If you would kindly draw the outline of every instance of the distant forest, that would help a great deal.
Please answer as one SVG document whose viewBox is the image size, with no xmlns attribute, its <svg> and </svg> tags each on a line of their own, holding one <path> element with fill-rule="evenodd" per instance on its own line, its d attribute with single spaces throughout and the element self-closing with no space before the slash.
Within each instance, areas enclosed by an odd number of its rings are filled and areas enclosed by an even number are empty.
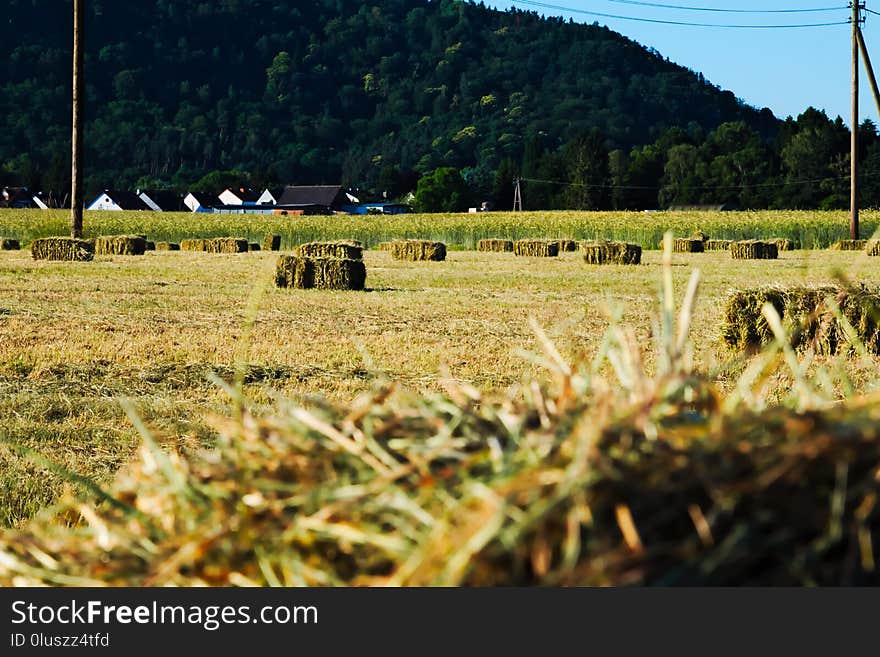
<svg viewBox="0 0 880 657">
<path fill-rule="evenodd" d="M 213 0 L 185 2 L 170 0 L 89 0 L 87 26 L 86 190 L 91 196 L 106 188 L 189 189 L 232 178 L 253 186 L 338 183 L 363 190 L 366 196 L 396 198 L 415 189 L 420 178 L 451 167 L 462 177 L 466 192 L 456 196 L 459 206 L 487 200 L 503 210 L 512 206 L 514 178 L 522 176 L 525 209 L 649 209 L 678 204 L 735 203 L 744 208 L 838 208 L 848 204 L 849 137 L 846 125 L 810 108 L 796 119 L 778 120 L 769 109 L 754 109 L 695 73 L 606 28 L 454 1 L 390 0 L 374 5 L 346 0 Z M 7 0 L 0 28 L 0 184 L 29 186 L 33 191 L 62 193 L 69 185 L 71 1 Z M 873 123 L 863 123 L 864 205 L 880 206 L 880 139 Z"/>
</svg>

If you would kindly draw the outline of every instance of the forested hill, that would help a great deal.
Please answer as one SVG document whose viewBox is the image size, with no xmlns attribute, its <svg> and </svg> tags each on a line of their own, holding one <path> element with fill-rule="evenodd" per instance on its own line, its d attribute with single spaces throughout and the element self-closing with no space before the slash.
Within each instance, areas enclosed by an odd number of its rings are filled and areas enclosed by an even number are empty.
<svg viewBox="0 0 880 657">
<path fill-rule="evenodd" d="M 609 149 L 652 143 L 670 126 L 709 131 L 724 122 L 740 120 L 768 139 L 779 127 L 770 110 L 757 111 L 690 71 L 605 28 L 540 18 L 532 12 L 502 12 L 479 5 L 452 1 L 388 0 L 374 5 L 348 0 L 209 0 L 195 3 L 170 0 L 89 0 L 87 26 L 87 183 L 90 190 L 141 183 L 188 185 L 212 170 L 247 170 L 258 181 L 384 185 L 446 165 L 465 169 L 475 183 L 491 177 L 505 158 L 520 163 L 530 137 L 550 151 L 598 127 Z M 0 162 L 6 176 L 42 188 L 63 188 L 67 175 L 69 128 L 71 1 L 6 0 L 0 31 Z"/>
</svg>

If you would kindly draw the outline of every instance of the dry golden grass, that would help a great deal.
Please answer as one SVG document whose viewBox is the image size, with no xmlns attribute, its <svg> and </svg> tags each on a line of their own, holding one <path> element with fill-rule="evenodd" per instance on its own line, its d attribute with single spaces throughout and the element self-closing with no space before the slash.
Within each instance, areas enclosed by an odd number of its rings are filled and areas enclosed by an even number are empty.
<svg viewBox="0 0 880 657">
<path fill-rule="evenodd" d="M 120 396 L 131 397 L 148 422 L 186 447 L 201 444 L 212 436 L 202 420 L 203 413 L 223 407 L 223 397 L 206 377 L 212 370 L 230 378 L 239 358 L 251 365 L 247 380 L 276 388 L 295 398 L 319 392 L 341 402 L 368 388 L 376 370 L 419 390 L 436 390 L 442 370 L 487 392 L 507 388 L 538 369 L 516 352 L 536 348 L 529 318 L 544 326 L 567 358 L 593 357 L 607 326 L 606 308 L 620 307 L 622 319 L 645 345 L 652 340 L 661 255 L 646 251 L 642 267 L 587 267 L 578 253 L 534 261 L 503 253 L 450 252 L 447 261 L 430 267 L 393 260 L 386 251 L 366 251 L 369 290 L 353 303 L 350 292 L 277 290 L 272 284 L 277 254 L 257 252 L 247 258 L 178 252 L 152 252 L 140 259 L 98 256 L 93 263 L 34 262 L 26 251 L 0 253 L 0 432 L 6 439 L 22 443 L 70 469 L 104 479 L 130 455 L 137 440 L 117 401 Z M 724 383 L 744 369 L 744 358 L 722 346 L 719 324 L 729 288 L 769 284 L 816 284 L 829 282 L 836 268 L 858 282 L 880 285 L 880 267 L 863 252 L 784 252 L 778 261 L 732 261 L 728 253 L 676 254 L 672 270 L 675 284 L 681 290 L 694 266 L 703 271 L 703 287 L 693 327 L 697 363 Z M 0 447 L 0 524 L 13 524 L 50 502 L 61 488 L 60 478 Z M 857 385 L 880 364 L 851 363 Z M 791 384 L 782 377 L 768 388 L 771 397 Z"/>
</svg>

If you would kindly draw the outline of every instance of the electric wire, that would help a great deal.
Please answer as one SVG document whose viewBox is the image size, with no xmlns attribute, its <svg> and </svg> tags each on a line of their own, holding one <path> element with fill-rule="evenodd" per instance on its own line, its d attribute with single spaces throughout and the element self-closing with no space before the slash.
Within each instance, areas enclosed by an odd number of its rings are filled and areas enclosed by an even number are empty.
<svg viewBox="0 0 880 657">
<path fill-rule="evenodd" d="M 659 8 L 673 9 L 684 11 L 692 11 L 722 13 L 751 14 L 779 14 L 829 12 L 848 9 L 851 7 L 845 6 L 826 7 L 816 8 L 776 9 L 741 9 L 719 8 L 701 7 L 656 3 L 637 0 L 606 0 L 609 2 L 620 4 Z"/>
</svg>

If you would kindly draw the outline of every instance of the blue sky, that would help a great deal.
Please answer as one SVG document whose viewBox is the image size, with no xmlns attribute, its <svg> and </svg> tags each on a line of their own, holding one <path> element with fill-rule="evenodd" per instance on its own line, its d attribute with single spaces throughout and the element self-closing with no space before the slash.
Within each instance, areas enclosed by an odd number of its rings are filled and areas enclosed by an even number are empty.
<svg viewBox="0 0 880 657">
<path fill-rule="evenodd" d="M 849 25 L 814 28 L 784 29 L 733 29 L 663 25 L 589 16 L 519 4 L 518 8 L 553 16 L 561 15 L 579 22 L 598 22 L 646 46 L 652 47 L 674 62 L 704 74 L 712 83 L 731 91 L 751 105 L 770 108 L 779 117 L 796 116 L 810 105 L 824 110 L 833 118 L 839 115 L 849 124 L 850 90 L 851 33 Z M 816 23 L 846 21 L 851 13 L 845 0 L 644 0 L 661 4 L 730 9 L 790 9 L 842 7 L 838 10 L 818 13 L 738 14 L 656 8 L 610 0 L 545 0 L 549 4 L 609 14 L 663 20 L 709 23 L 768 24 Z M 876 72 L 880 76 L 880 16 L 869 14 L 863 32 Z M 869 118 L 880 122 L 864 71 L 861 76 L 860 119 Z M 487 5 L 503 9 L 513 6 L 513 2 L 493 2 L 486 0 Z M 880 11 L 880 2 L 869 2 L 867 7 Z"/>
</svg>

